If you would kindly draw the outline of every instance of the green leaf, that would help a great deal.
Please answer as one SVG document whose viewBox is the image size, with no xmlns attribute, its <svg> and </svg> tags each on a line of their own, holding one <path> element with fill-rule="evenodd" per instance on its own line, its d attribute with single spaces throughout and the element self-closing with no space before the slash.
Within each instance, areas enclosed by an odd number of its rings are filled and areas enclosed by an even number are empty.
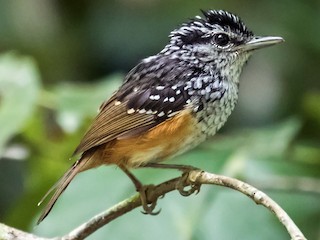
<svg viewBox="0 0 320 240">
<path fill-rule="evenodd" d="M 318 122 L 319 126 L 320 124 L 320 92 L 315 92 L 307 94 L 306 94 L 305 98 L 304 96 L 303 107 L 307 115 L 308 116 Z"/>
<path fill-rule="evenodd" d="M 0 157 L 3 152 L 4 147 L 8 140 L 22 128 L 25 122 L 30 116 L 34 110 L 39 92 L 40 84 L 38 69 L 33 59 L 29 57 L 21 56 L 11 52 L 0 56 L 0 133 Z"/>
<path fill-rule="evenodd" d="M 282 161 L 290 145 L 300 129 L 301 124 L 299 120 L 293 118 L 270 127 L 240 132 L 231 138 L 242 139 L 242 141 L 224 139 L 223 142 L 233 150 L 233 154 L 229 158 L 228 162 L 225 166 L 224 174 L 229 176 L 240 177 L 245 174 L 256 175 L 256 171 L 250 168 L 252 164 L 247 164 L 251 161 L 255 163 L 262 161 Z"/>
</svg>

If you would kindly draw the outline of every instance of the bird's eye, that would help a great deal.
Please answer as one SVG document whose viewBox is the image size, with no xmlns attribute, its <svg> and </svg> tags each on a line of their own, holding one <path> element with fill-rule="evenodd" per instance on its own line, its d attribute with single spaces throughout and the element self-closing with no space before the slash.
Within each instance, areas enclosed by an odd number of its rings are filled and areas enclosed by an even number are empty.
<svg viewBox="0 0 320 240">
<path fill-rule="evenodd" d="M 230 43 L 230 39 L 228 35 L 223 33 L 218 33 L 220 34 L 216 34 L 214 37 L 214 42 L 219 46 L 224 47 Z"/>
</svg>

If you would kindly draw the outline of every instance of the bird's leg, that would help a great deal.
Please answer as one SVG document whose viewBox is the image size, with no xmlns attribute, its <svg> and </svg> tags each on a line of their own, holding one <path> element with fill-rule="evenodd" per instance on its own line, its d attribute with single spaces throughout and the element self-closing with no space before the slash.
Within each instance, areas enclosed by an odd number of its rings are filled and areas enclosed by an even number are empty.
<svg viewBox="0 0 320 240">
<path fill-rule="evenodd" d="M 188 175 L 190 171 L 195 170 L 200 170 L 197 168 L 192 166 L 186 165 L 170 164 L 152 163 L 148 163 L 142 166 L 143 167 L 154 168 L 171 169 L 175 169 L 179 170 L 183 172 L 182 175 L 181 179 L 178 183 L 176 187 L 176 188 L 180 193 L 183 196 L 188 196 L 194 193 L 199 193 L 201 185 L 199 184 L 194 184 L 196 183 L 190 184 L 188 181 Z M 186 187 L 190 187 L 190 189 L 186 190 L 185 189 Z"/>
<path fill-rule="evenodd" d="M 119 165 L 120 169 L 129 177 L 135 186 L 136 190 L 136 191 L 140 193 L 141 203 L 144 210 L 144 214 L 156 215 L 160 213 L 160 210 L 155 212 L 154 211 L 155 208 L 157 203 L 157 199 L 154 201 L 150 203 L 148 203 L 148 197 L 147 195 L 148 191 L 154 187 L 154 185 L 143 185 L 127 168 L 123 165 Z"/>
<path fill-rule="evenodd" d="M 152 168 L 170 169 L 174 169 L 179 170 L 183 172 L 189 172 L 193 170 L 199 170 L 198 168 L 188 165 L 171 164 L 167 164 L 157 163 L 149 162 L 151 163 L 146 163 L 146 164 L 141 166 L 141 167 Z"/>
</svg>

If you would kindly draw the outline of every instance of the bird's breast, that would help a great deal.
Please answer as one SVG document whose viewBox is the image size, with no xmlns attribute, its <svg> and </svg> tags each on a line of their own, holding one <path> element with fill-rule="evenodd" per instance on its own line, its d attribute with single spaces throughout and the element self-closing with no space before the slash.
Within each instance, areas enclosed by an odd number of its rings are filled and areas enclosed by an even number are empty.
<svg viewBox="0 0 320 240">
<path fill-rule="evenodd" d="M 204 105 L 203 110 L 197 113 L 197 118 L 201 127 L 201 131 L 208 137 L 213 135 L 224 125 L 234 109 L 237 102 L 238 96 L 238 86 L 233 84 L 226 83 L 222 97 L 213 101 L 207 101 Z"/>
</svg>

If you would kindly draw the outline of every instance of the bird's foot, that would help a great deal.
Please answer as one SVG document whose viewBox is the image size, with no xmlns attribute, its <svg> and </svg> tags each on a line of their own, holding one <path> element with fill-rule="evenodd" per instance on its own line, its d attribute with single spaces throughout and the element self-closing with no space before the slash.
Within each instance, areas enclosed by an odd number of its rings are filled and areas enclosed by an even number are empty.
<svg viewBox="0 0 320 240">
<path fill-rule="evenodd" d="M 155 215 L 159 214 L 161 210 L 157 211 L 154 211 L 155 207 L 156 207 L 157 201 L 160 198 L 152 198 L 155 200 L 150 201 L 154 187 L 155 189 L 154 185 L 144 185 L 128 170 L 126 166 L 122 165 L 118 165 L 123 171 L 131 180 L 135 186 L 136 187 L 136 191 L 140 193 L 141 204 L 143 208 L 143 209 L 142 213 L 151 215 Z"/>
<path fill-rule="evenodd" d="M 153 215 L 157 215 L 160 213 L 161 209 L 157 211 L 154 211 L 157 204 L 157 202 L 158 198 L 152 201 L 149 201 L 148 198 L 149 194 L 154 190 L 154 185 L 141 185 L 137 190 L 140 194 L 141 203 L 143 208 L 143 209 L 142 213 L 145 214 Z"/>
<path fill-rule="evenodd" d="M 177 183 L 176 188 L 180 193 L 183 196 L 188 196 L 194 193 L 199 193 L 201 185 L 199 184 L 193 183 L 188 180 L 188 176 L 191 171 L 196 171 L 201 169 L 188 165 L 169 164 L 153 163 L 147 163 L 147 164 L 142 167 L 146 167 L 153 168 L 172 169 L 176 169 L 183 172 L 182 176 L 179 182 Z M 185 190 L 188 186 L 190 188 L 186 190 Z"/>
<path fill-rule="evenodd" d="M 182 175 L 182 176 L 179 182 L 177 183 L 176 188 L 182 196 L 188 196 L 194 193 L 197 194 L 200 192 L 201 184 L 194 183 L 190 183 L 189 179 L 188 179 L 190 171 L 185 171 Z M 190 170 L 195 170 L 195 168 L 194 168 Z M 186 191 L 186 188 L 190 188 L 188 189 Z"/>
</svg>

